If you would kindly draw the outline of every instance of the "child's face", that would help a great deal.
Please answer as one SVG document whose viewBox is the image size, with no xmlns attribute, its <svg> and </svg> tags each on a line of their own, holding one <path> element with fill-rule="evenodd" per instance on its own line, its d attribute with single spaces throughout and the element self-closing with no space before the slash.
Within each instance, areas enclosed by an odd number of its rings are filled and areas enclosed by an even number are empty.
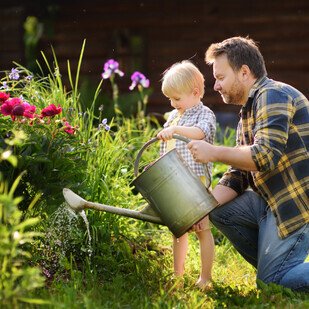
<svg viewBox="0 0 309 309">
<path fill-rule="evenodd" d="M 183 114 L 187 109 L 191 108 L 196 105 L 200 102 L 200 97 L 199 97 L 197 89 L 195 89 L 190 93 L 176 93 L 172 95 L 169 99 L 173 108 L 177 109 L 180 114 Z"/>
</svg>

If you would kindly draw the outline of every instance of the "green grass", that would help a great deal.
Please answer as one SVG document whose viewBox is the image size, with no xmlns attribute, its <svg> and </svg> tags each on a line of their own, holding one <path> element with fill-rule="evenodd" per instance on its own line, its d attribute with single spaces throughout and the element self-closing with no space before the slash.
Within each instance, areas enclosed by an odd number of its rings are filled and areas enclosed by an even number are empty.
<svg viewBox="0 0 309 309">
<path fill-rule="evenodd" d="M 114 258 L 118 263 L 111 262 L 105 265 L 105 269 L 91 261 L 84 272 L 74 271 L 70 279 L 55 280 L 47 291 L 43 289 L 40 295 L 52 302 L 47 308 L 309 308 L 309 296 L 305 294 L 295 293 L 277 286 L 269 286 L 261 290 L 257 290 L 255 284 L 255 271 L 234 249 L 226 240 L 216 247 L 216 257 L 213 272 L 214 285 L 213 290 L 205 292 L 201 291 L 194 286 L 199 273 L 198 243 L 194 235 L 190 233 L 190 250 L 187 258 L 185 279 L 183 288 L 173 287 L 172 274 L 172 263 L 171 234 L 164 228 L 153 230 L 135 231 L 138 236 L 134 239 L 126 238 L 125 235 L 115 240 L 122 249 Z M 110 254 L 107 252 L 101 252 L 102 256 Z"/>
</svg>

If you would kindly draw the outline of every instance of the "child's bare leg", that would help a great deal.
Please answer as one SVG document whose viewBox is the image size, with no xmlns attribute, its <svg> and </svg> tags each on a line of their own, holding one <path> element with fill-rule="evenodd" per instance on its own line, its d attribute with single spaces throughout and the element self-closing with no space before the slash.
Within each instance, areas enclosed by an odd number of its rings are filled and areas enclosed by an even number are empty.
<svg viewBox="0 0 309 309">
<path fill-rule="evenodd" d="M 174 274 L 177 276 L 181 276 L 184 274 L 185 266 L 185 260 L 187 252 L 188 246 L 188 235 L 187 233 L 181 236 L 182 237 L 176 238 L 173 234 L 173 247 L 174 267 Z"/>
<path fill-rule="evenodd" d="M 212 279 L 212 269 L 214 258 L 214 248 L 215 248 L 213 236 L 209 227 L 209 222 L 206 229 L 196 232 L 197 236 L 199 240 L 200 246 L 201 267 L 201 271 L 200 276 L 197 282 L 197 285 L 202 288 L 207 287 L 210 283 Z M 208 217 L 207 220 L 209 220 Z"/>
</svg>

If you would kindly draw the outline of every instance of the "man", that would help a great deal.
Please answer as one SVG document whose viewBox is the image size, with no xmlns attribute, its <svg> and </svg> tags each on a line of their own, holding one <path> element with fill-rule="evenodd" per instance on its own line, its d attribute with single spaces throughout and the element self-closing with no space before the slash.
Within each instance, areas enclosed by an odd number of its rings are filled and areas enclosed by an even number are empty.
<svg viewBox="0 0 309 309">
<path fill-rule="evenodd" d="M 215 80 L 214 90 L 220 93 L 225 103 L 241 105 L 240 120 L 238 125 L 236 147 L 215 146 L 202 141 L 192 141 L 187 145 L 197 162 L 222 162 L 231 166 L 214 189 L 212 193 L 221 205 L 211 212 L 210 220 L 228 238 L 243 257 L 257 269 L 257 279 L 267 283 L 272 282 L 299 291 L 309 291 L 309 263 L 304 263 L 309 251 L 309 129 L 309 102 L 303 94 L 289 85 L 268 79 L 263 57 L 254 41 L 248 38 L 234 37 L 211 45 L 206 52 L 206 62 L 213 65 L 213 72 Z M 192 228 L 199 229 L 199 223 Z"/>
</svg>

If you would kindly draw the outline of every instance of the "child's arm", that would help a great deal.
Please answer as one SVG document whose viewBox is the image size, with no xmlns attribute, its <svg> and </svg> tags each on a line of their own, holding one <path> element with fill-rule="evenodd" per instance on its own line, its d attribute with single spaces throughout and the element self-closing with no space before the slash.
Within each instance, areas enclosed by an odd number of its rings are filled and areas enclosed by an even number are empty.
<svg viewBox="0 0 309 309">
<path fill-rule="evenodd" d="M 173 134 L 176 134 L 189 138 L 189 139 L 200 140 L 204 139 L 205 135 L 203 131 L 200 128 L 192 126 L 188 127 L 189 126 L 171 126 L 166 128 L 165 128 L 158 133 L 157 136 L 160 140 L 166 141 L 172 139 Z"/>
</svg>

